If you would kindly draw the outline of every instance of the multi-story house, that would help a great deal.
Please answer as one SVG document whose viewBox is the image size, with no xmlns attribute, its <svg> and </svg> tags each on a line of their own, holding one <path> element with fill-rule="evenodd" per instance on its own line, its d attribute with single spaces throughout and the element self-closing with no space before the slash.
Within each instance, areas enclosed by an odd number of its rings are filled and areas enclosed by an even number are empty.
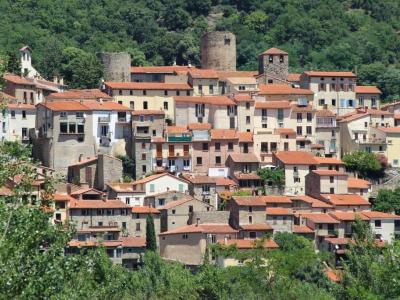
<svg viewBox="0 0 400 300">
<path fill-rule="evenodd" d="M 400 168 L 400 159 L 399 155 L 400 151 L 400 125 L 395 127 L 370 127 L 370 135 L 377 140 L 384 141 L 386 145 L 383 153 L 386 157 L 390 165 L 395 168 Z"/>
<path fill-rule="evenodd" d="M 188 172 L 192 170 L 192 134 L 186 127 L 176 126 L 167 126 L 165 132 L 165 138 L 156 137 L 152 138 L 151 151 L 152 149 L 152 166 L 154 171 L 163 171 L 167 170 L 172 173 Z"/>
<path fill-rule="evenodd" d="M 300 216 L 300 226 L 306 226 L 315 232 L 315 243 L 317 248 L 320 248 L 324 241 L 326 237 L 333 236 L 337 235 L 340 222 L 336 219 L 327 213 L 301 213 Z"/>
<path fill-rule="evenodd" d="M 237 127 L 240 132 L 253 132 L 254 126 L 255 105 L 255 100 L 251 94 L 235 94 L 233 100 L 235 101 L 237 109 Z"/>
<path fill-rule="evenodd" d="M 370 194 L 371 190 L 371 184 L 369 181 L 362 179 L 349 177 L 348 180 L 348 192 L 353 194 L 357 194 L 367 199 L 369 199 Z"/>
<path fill-rule="evenodd" d="M 335 170 L 325 170 L 319 169 L 312 171 L 305 176 L 306 186 L 306 194 L 311 196 L 317 198 L 322 194 L 348 194 L 348 177 L 347 173 Z"/>
<path fill-rule="evenodd" d="M 343 116 L 339 122 L 341 143 L 341 151 L 342 155 L 346 153 L 357 151 L 364 151 L 385 154 L 387 147 L 386 139 L 381 136 L 377 136 L 373 127 L 393 127 L 394 125 L 393 113 L 386 111 L 371 109 L 358 109 L 347 115 Z"/>
<path fill-rule="evenodd" d="M 302 88 L 309 89 L 314 93 L 313 107 L 317 109 L 327 108 L 338 115 L 343 115 L 355 109 L 357 105 L 355 89 L 356 85 L 356 75 L 351 72 L 336 72 L 314 71 L 307 71 L 302 74 L 300 84 Z"/>
<path fill-rule="evenodd" d="M 147 66 L 131 67 L 130 71 L 131 75 L 131 82 L 147 82 L 170 83 L 186 83 L 188 78 L 187 76 L 187 72 L 192 69 L 196 69 L 195 67 L 189 66 L 180 66 L 174 65 L 172 66 Z"/>
<path fill-rule="evenodd" d="M 290 208 L 278 207 L 267 207 L 266 210 L 266 220 L 269 225 L 273 228 L 274 232 L 292 232 L 293 230 L 294 220 L 294 216 L 292 211 Z"/>
<path fill-rule="evenodd" d="M 188 81 L 189 85 L 193 88 L 194 95 L 199 96 L 206 96 L 219 95 L 219 85 L 218 75 L 216 71 L 211 69 L 190 69 L 188 72 Z"/>
<path fill-rule="evenodd" d="M 220 129 L 235 129 L 237 126 L 237 108 L 235 102 L 227 96 L 203 96 L 199 97 L 183 96 L 174 97 L 175 103 L 175 107 L 176 125 L 181 126 L 186 126 L 192 123 L 208 123 L 213 124 L 213 128 Z"/>
<path fill-rule="evenodd" d="M 169 83 L 147 82 L 105 82 L 103 89 L 107 94 L 113 97 L 116 102 L 136 110 L 163 110 L 165 113 L 165 118 L 171 122 L 174 122 L 175 118 L 174 108 L 175 109 L 174 97 L 181 95 L 191 96 L 193 93 L 193 88 L 186 83 Z"/>
<path fill-rule="evenodd" d="M 253 77 L 229 77 L 227 78 L 226 79 L 226 93 L 229 94 L 247 93 L 251 92 L 253 93 L 258 92 L 258 84 L 255 78 Z"/>
<path fill-rule="evenodd" d="M 273 154 L 273 164 L 277 167 L 284 169 L 285 173 L 285 192 L 292 195 L 305 195 L 305 176 L 311 171 L 317 169 L 318 163 L 312 154 L 304 151 L 280 151 Z"/>
<path fill-rule="evenodd" d="M 161 225 L 160 216 L 160 211 L 154 207 L 144 206 L 133 206 L 132 209 L 132 214 L 131 221 L 128 225 L 128 231 L 131 236 L 146 238 L 146 221 L 149 214 L 153 215 L 154 228 L 157 236 L 160 232 Z M 157 243 L 158 245 L 158 238 Z"/>
<path fill-rule="evenodd" d="M 291 109 L 290 122 L 289 128 L 296 128 L 296 151 L 311 151 L 312 146 L 315 142 L 316 128 L 316 120 L 315 116 L 316 112 L 311 105 L 300 105 L 294 104 Z"/>
<path fill-rule="evenodd" d="M 36 127 L 36 132 L 34 135 L 34 150 L 35 156 L 41 160 L 47 166 L 55 169 L 58 171 L 66 172 L 68 166 L 83 159 L 94 156 L 100 153 L 110 154 L 114 156 L 126 154 L 126 147 L 130 144 L 126 142 L 131 139 L 130 109 L 114 102 L 100 102 L 92 100 L 80 101 L 69 101 L 58 101 L 41 103 L 37 106 Z"/>
<path fill-rule="evenodd" d="M 259 91 L 257 94 L 257 98 L 264 99 L 267 101 L 281 101 L 285 100 L 290 102 L 292 104 L 296 104 L 300 102 L 313 104 L 313 97 L 314 93 L 309 89 L 298 88 L 294 87 L 290 84 L 259 84 Z"/>
<path fill-rule="evenodd" d="M 2 115 L 0 117 L 1 128 L 0 135 L 1 140 L 13 141 L 17 141 L 25 143 L 29 141 L 29 131 L 35 128 L 36 114 L 36 110 L 35 106 L 30 104 L 14 103 L 7 103 L 2 111 Z"/>
<path fill-rule="evenodd" d="M 324 155 L 322 156 L 331 156 L 338 157 L 340 154 L 340 131 L 339 126 L 336 119 L 336 115 L 331 111 L 327 109 L 316 110 L 316 119 L 315 138 L 316 144 L 321 145 L 321 150 L 323 150 L 319 153 Z"/>
<path fill-rule="evenodd" d="M 230 153 L 227 159 L 226 165 L 229 169 L 229 177 L 235 181 L 239 187 L 250 188 L 256 193 L 257 192 L 255 189 L 261 186 L 261 178 L 257 175 L 257 171 L 260 167 L 260 163 L 257 157 L 252 153 Z"/>
<path fill-rule="evenodd" d="M 136 110 L 132 112 L 132 137 L 133 151 L 132 156 L 135 162 L 135 177 L 139 178 L 152 171 L 152 154 L 151 141 L 152 137 L 162 137 L 165 127 L 165 112 L 161 110 Z"/>
<path fill-rule="evenodd" d="M 356 107 L 366 108 L 379 109 L 380 107 L 380 95 L 383 93 L 375 86 L 356 86 L 355 88 L 356 98 L 358 102 Z"/>
<path fill-rule="evenodd" d="M 98 89 L 70 89 L 66 91 L 51 93 L 50 95 L 46 96 L 46 101 L 53 100 L 53 101 L 60 100 L 85 100 L 108 101 L 112 101 L 113 99 L 112 97 Z"/>
</svg>

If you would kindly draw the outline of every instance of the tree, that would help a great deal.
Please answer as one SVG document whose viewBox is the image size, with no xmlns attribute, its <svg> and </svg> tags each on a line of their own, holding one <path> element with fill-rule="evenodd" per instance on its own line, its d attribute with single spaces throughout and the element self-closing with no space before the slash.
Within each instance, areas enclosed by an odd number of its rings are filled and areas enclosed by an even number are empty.
<svg viewBox="0 0 400 300">
<path fill-rule="evenodd" d="M 126 182 L 132 181 L 133 176 L 134 178 L 135 169 L 135 165 L 133 159 L 126 155 L 120 155 L 116 157 L 122 161 L 123 169 L 123 177 L 126 178 L 127 181 L 123 180 Z"/>
<path fill-rule="evenodd" d="M 359 151 L 350 153 L 344 155 L 342 159 L 345 164 L 346 168 L 347 169 L 356 173 L 360 176 L 364 178 L 377 178 L 381 176 L 384 170 L 378 158 L 374 153 L 370 153 L 362 151 Z"/>
<path fill-rule="evenodd" d="M 261 168 L 257 170 L 257 174 L 260 176 L 264 183 L 264 184 L 282 187 L 285 183 L 285 174 L 284 169 L 280 168 L 273 169 L 267 168 Z"/>
<path fill-rule="evenodd" d="M 146 221 L 146 248 L 151 251 L 156 251 L 157 249 L 156 237 L 154 223 L 154 219 L 151 213 L 150 212 L 147 216 Z"/>
<path fill-rule="evenodd" d="M 373 209 L 379 211 L 391 213 L 400 214 L 400 188 L 397 188 L 393 190 L 385 189 L 380 189 L 376 198 L 373 202 Z"/>
</svg>

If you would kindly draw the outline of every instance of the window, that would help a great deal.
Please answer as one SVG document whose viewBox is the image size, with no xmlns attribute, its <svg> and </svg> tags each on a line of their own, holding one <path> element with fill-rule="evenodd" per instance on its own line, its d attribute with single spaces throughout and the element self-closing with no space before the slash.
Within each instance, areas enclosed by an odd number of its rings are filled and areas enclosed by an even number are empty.
<svg viewBox="0 0 400 300">
<path fill-rule="evenodd" d="M 330 188 L 330 194 L 335 194 L 335 189 L 334 188 Z"/>
<path fill-rule="evenodd" d="M 220 151 L 220 145 L 221 147 L 220 143 L 215 143 L 215 151 Z"/>
<path fill-rule="evenodd" d="M 332 106 L 336 106 L 336 99 L 332 99 L 331 102 L 331 104 Z"/>
<path fill-rule="evenodd" d="M 147 95 L 147 91 L 145 90 L 143 90 L 143 95 Z"/>
<path fill-rule="evenodd" d="M 262 128 L 267 128 L 267 124 L 265 122 L 263 125 L 262 123 Z"/>
<path fill-rule="evenodd" d="M 302 122 L 302 113 L 297 113 L 297 122 Z"/>
<path fill-rule="evenodd" d="M 187 168 L 190 167 L 190 160 L 189 159 L 185 159 L 184 161 L 183 159 L 183 167 Z"/>
<path fill-rule="evenodd" d="M 190 90 L 187 90 L 186 93 L 187 96 L 190 96 Z"/>
<path fill-rule="evenodd" d="M 284 56 L 282 55 L 280 55 L 279 59 L 280 63 L 283 63 L 284 61 Z"/>
<path fill-rule="evenodd" d="M 325 91 L 326 90 L 326 86 L 325 83 L 320 83 L 319 86 L 319 91 Z"/>
<path fill-rule="evenodd" d="M 180 183 L 178 186 L 179 190 L 179 192 L 184 192 L 184 185 Z"/>
<path fill-rule="evenodd" d="M 283 121 L 284 117 L 284 110 L 281 108 L 280 107 L 277 111 L 277 117 L 278 121 Z"/>
<path fill-rule="evenodd" d="M 221 163 L 221 156 L 216 156 L 215 160 L 215 164 L 218 165 L 222 164 Z"/>
<path fill-rule="evenodd" d="M 81 213 L 83 216 L 87 216 L 91 214 L 90 213 L 88 209 L 83 209 L 82 208 Z"/>
<path fill-rule="evenodd" d="M 248 220 L 249 224 L 250 224 L 254 223 L 251 221 L 253 221 L 252 216 L 248 216 Z"/>
<path fill-rule="evenodd" d="M 26 112 L 24 109 L 22 112 L 22 118 L 25 119 L 26 119 Z"/>
<path fill-rule="evenodd" d="M 76 112 L 76 118 L 84 118 L 84 113 L 82 112 Z"/>
<path fill-rule="evenodd" d="M 283 224 L 287 224 L 287 216 L 283 216 Z"/>
<path fill-rule="evenodd" d="M 381 228 L 381 220 L 375 220 L 374 223 L 376 228 Z"/>
<path fill-rule="evenodd" d="M 130 197 L 126 197 L 125 199 L 125 203 L 128 205 L 130 205 Z"/>
<path fill-rule="evenodd" d="M 145 119 L 144 115 L 140 115 L 139 117 L 139 121 L 142 122 L 146 121 L 145 120 Z"/>
<path fill-rule="evenodd" d="M 199 84 L 198 87 L 199 93 L 202 94 L 203 90 L 203 88 L 201 84 Z"/>
<path fill-rule="evenodd" d="M 172 211 L 172 214 L 175 214 L 176 212 L 176 210 L 174 208 Z"/>
<path fill-rule="evenodd" d="M 146 160 L 146 154 L 144 153 L 142 153 L 141 158 L 142 160 Z"/>
<path fill-rule="evenodd" d="M 375 97 L 371 97 L 371 105 L 372 107 L 376 107 L 376 98 Z"/>
<path fill-rule="evenodd" d="M 267 109 L 262 109 L 262 120 L 267 120 Z"/>
<path fill-rule="evenodd" d="M 202 192 L 209 193 L 210 191 L 210 186 L 208 185 L 202 185 Z"/>
<path fill-rule="evenodd" d="M 76 123 L 69 123 L 69 133 L 76 133 Z"/>
<path fill-rule="evenodd" d="M 268 152 L 268 143 L 266 142 L 261 142 L 261 152 L 266 153 Z"/>
<path fill-rule="evenodd" d="M 146 143 L 141 143 L 141 148 L 144 149 L 146 148 Z"/>
<path fill-rule="evenodd" d="M 334 177 L 332 176 L 330 176 L 330 183 L 334 183 Z"/>
<path fill-rule="evenodd" d="M 197 165 L 202 165 L 202 157 L 197 157 L 196 160 Z"/>
<path fill-rule="evenodd" d="M 131 95 L 133 95 L 133 90 L 130 90 L 129 93 Z"/>
<path fill-rule="evenodd" d="M 168 110 L 168 102 L 166 101 L 165 100 L 163 104 L 164 110 Z"/>
<path fill-rule="evenodd" d="M 149 102 L 145 101 L 143 103 L 143 109 L 148 109 L 148 103 Z"/>
<path fill-rule="evenodd" d="M 312 120 L 312 113 L 307 113 L 307 122 L 311 122 Z"/>
<path fill-rule="evenodd" d="M 250 102 L 246 102 L 246 109 L 249 110 L 250 108 Z"/>
<path fill-rule="evenodd" d="M 130 101 L 130 108 L 133 109 L 134 109 L 134 101 Z"/>
<path fill-rule="evenodd" d="M 119 95 L 122 95 L 122 90 L 120 90 L 118 91 Z"/>
<path fill-rule="evenodd" d="M 20 129 L 22 130 L 22 138 L 27 138 L 28 136 L 28 128 L 24 128 Z"/>
<path fill-rule="evenodd" d="M 273 225 L 276 225 L 277 223 L 277 216 L 273 216 Z"/>
<path fill-rule="evenodd" d="M 306 129 L 307 135 L 312 135 L 312 126 L 307 126 Z"/>
<path fill-rule="evenodd" d="M 141 225 L 140 227 L 141 224 L 140 223 L 136 223 L 136 231 L 140 231 L 141 229 Z"/>
<path fill-rule="evenodd" d="M 230 142 L 228 144 L 228 151 L 233 151 L 233 144 L 234 143 Z"/>
<path fill-rule="evenodd" d="M 289 143 L 288 142 L 284 142 L 284 151 L 289 151 Z"/>
<path fill-rule="evenodd" d="M 202 146 L 202 150 L 204 151 L 208 151 L 209 150 L 209 146 L 208 143 L 203 143 Z"/>
<path fill-rule="evenodd" d="M 66 122 L 60 122 L 60 133 L 68 133 L 68 123 Z"/>
<path fill-rule="evenodd" d="M 273 63 L 273 56 L 271 55 L 269 55 L 268 60 L 269 58 L 269 63 Z"/>
<path fill-rule="evenodd" d="M 214 94 L 214 89 L 213 85 L 209 85 L 209 92 L 210 94 Z"/>
<path fill-rule="evenodd" d="M 183 234 L 182 237 L 182 239 L 188 239 L 188 234 Z"/>
<path fill-rule="evenodd" d="M 152 133 L 153 136 L 156 136 L 156 130 L 153 130 Z"/>
<path fill-rule="evenodd" d="M 165 199 L 158 199 L 158 205 L 161 206 L 165 205 Z"/>
<path fill-rule="evenodd" d="M 249 232 L 249 238 L 251 239 L 255 239 L 257 237 L 256 232 Z"/>
<path fill-rule="evenodd" d="M 167 96 L 168 96 L 168 91 L 166 90 L 164 90 L 164 95 Z"/>
<path fill-rule="evenodd" d="M 249 213 L 253 212 L 253 207 L 252 206 L 248 206 L 248 212 L 251 212 Z"/>
<path fill-rule="evenodd" d="M 180 91 L 178 89 L 176 92 L 176 96 L 179 96 L 180 95 Z"/>
<path fill-rule="evenodd" d="M 302 135 L 302 126 L 297 126 L 297 135 Z"/>
<path fill-rule="evenodd" d="M 319 99 L 319 106 L 321 106 L 325 105 L 325 99 Z"/>
<path fill-rule="evenodd" d="M 11 112 L 11 118 L 15 118 L 16 113 L 15 112 L 13 109 Z"/>
<path fill-rule="evenodd" d="M 155 188 L 154 184 L 150 184 L 150 192 L 155 192 Z"/>
<path fill-rule="evenodd" d="M 118 104 L 123 105 L 123 101 L 118 101 Z"/>
</svg>

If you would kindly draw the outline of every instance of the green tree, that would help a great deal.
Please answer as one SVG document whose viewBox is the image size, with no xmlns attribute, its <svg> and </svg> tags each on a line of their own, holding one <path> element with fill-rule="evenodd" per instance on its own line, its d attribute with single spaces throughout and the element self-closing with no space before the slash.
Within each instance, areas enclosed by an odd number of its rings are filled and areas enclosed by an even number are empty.
<svg viewBox="0 0 400 300">
<path fill-rule="evenodd" d="M 156 236 L 154 224 L 154 219 L 151 213 L 150 212 L 147 216 L 146 221 L 146 248 L 151 251 L 156 251 L 157 249 Z"/>
<path fill-rule="evenodd" d="M 261 168 L 257 170 L 257 174 L 260 176 L 264 183 L 265 184 L 274 186 L 278 186 L 280 187 L 284 185 L 285 181 L 285 174 L 284 169 L 280 168 L 273 169 L 267 168 Z"/>
<path fill-rule="evenodd" d="M 346 168 L 347 169 L 356 173 L 363 178 L 376 178 L 381 176 L 384 170 L 376 155 L 374 153 L 370 153 L 363 151 L 358 151 L 350 153 L 344 155 L 342 159 L 345 164 Z"/>
<path fill-rule="evenodd" d="M 379 211 L 391 213 L 400 214 L 400 188 L 397 188 L 393 190 L 385 189 L 381 189 L 379 190 L 376 198 L 373 202 L 373 209 Z"/>
</svg>

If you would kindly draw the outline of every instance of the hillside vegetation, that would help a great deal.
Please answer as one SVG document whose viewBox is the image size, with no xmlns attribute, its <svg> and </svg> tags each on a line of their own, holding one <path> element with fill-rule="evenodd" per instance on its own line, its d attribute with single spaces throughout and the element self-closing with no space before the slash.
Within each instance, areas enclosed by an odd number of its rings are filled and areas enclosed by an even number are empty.
<svg viewBox="0 0 400 300">
<path fill-rule="evenodd" d="M 33 49 L 36 66 L 47 78 L 60 73 L 68 79 L 72 77 L 70 63 L 72 47 L 83 49 L 78 54 L 91 65 L 94 53 L 98 51 L 127 51 L 131 53 L 134 65 L 172 64 L 175 60 L 178 64 L 200 64 L 199 44 L 201 35 L 209 29 L 229 30 L 237 34 L 238 68 L 245 70 L 257 70 L 257 55 L 273 45 L 289 52 L 291 72 L 300 72 L 306 69 L 356 70 L 361 84 L 376 84 L 383 90 L 385 99 L 400 98 L 400 1 L 375 0 L 281 0 L 199 0 L 195 1 L 167 0 L 128 1 L 124 0 L 2 0 L 0 4 L 0 52 L 14 51 L 24 44 L 29 44 Z"/>
</svg>

